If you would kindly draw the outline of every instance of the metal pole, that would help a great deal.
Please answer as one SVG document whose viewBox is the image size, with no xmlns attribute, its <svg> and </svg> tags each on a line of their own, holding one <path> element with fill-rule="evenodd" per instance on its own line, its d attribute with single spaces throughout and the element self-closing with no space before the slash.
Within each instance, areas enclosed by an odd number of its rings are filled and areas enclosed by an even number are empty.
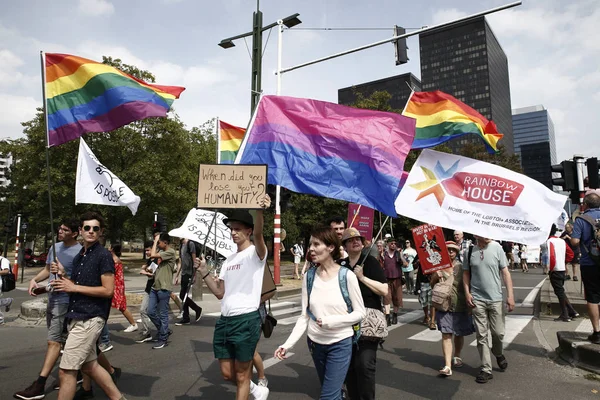
<svg viewBox="0 0 600 400">
<path fill-rule="evenodd" d="M 577 190 L 579 191 L 580 199 L 580 210 L 583 211 L 583 202 L 585 194 L 584 178 L 585 162 L 585 158 L 581 155 L 573 155 L 573 159 L 576 164 L 577 176 L 577 186 L 578 184 Z"/>
<path fill-rule="evenodd" d="M 281 221 L 280 194 L 281 190 L 279 185 L 276 186 L 274 225 L 274 244 L 273 253 L 274 274 L 273 278 L 276 285 L 280 285 L 281 273 L 281 259 L 280 255 L 281 247 Z M 277 20 L 278 28 L 278 46 L 277 69 L 280 72 L 282 64 L 282 48 L 283 26 L 283 20 Z M 277 73 L 277 79 L 276 94 L 281 95 L 281 74 Z"/>
<path fill-rule="evenodd" d="M 17 230 L 16 234 L 15 253 L 15 257 L 13 267 L 13 273 L 15 276 L 15 281 L 18 277 L 18 269 L 19 263 L 18 265 L 19 245 L 20 228 L 21 218 L 21 214 L 17 214 Z"/>
<path fill-rule="evenodd" d="M 359 47 L 317 59 L 291 67 L 279 70 L 281 74 L 297 69 L 349 54 L 395 41 L 399 39 L 405 38 L 423 33 L 465 21 L 482 16 L 490 14 L 517 6 L 521 5 L 522 1 L 518 1 L 506 5 L 494 8 L 452 21 L 432 26 L 419 29 L 412 32 L 397 36 Z"/>
<path fill-rule="evenodd" d="M 252 54 L 252 65 L 251 88 L 251 113 L 253 113 L 260 97 L 260 93 L 262 89 L 261 85 L 262 65 L 262 13 L 258 8 L 258 0 L 257 2 L 257 10 L 253 15 Z"/>
<path fill-rule="evenodd" d="M 24 279 L 24 270 L 26 263 L 24 257 L 25 256 L 24 251 L 26 249 L 22 249 L 20 253 L 21 253 L 20 261 L 21 263 L 21 283 L 23 283 Z M 26 238 L 27 232 L 25 232 L 23 242 L 24 246 L 26 246 Z"/>
</svg>

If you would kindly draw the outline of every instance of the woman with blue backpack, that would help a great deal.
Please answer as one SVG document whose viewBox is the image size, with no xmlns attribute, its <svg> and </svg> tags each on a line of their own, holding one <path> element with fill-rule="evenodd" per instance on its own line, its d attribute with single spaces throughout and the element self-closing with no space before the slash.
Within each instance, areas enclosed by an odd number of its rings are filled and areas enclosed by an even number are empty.
<svg viewBox="0 0 600 400">
<path fill-rule="evenodd" d="M 284 359 L 287 351 L 295 345 L 308 328 L 307 341 L 321 385 L 320 400 L 338 400 L 342 398 L 342 388 L 350 363 L 353 347 L 360 335 L 360 322 L 366 313 L 360 289 L 356 275 L 347 268 L 343 268 L 334 261 L 340 258 L 340 240 L 335 232 L 329 227 L 322 226 L 314 229 L 311 233 L 309 252 L 312 260 L 318 267 L 310 268 L 304 276 L 302 288 L 302 313 L 287 341 L 276 350 L 274 356 L 279 359 Z"/>
</svg>

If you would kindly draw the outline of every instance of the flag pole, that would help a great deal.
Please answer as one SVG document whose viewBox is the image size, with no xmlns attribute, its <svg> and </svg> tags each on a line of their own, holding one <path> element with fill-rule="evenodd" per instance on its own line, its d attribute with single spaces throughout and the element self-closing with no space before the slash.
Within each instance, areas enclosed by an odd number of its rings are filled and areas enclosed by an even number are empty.
<svg viewBox="0 0 600 400">
<path fill-rule="evenodd" d="M 45 66 L 46 57 L 44 52 L 40 51 L 41 68 L 42 86 L 42 94 L 45 130 L 46 134 L 46 147 L 45 151 L 46 155 L 47 182 L 48 188 L 48 200 L 49 210 L 50 226 L 52 242 L 52 251 L 55 262 L 57 258 L 55 248 L 54 226 L 52 200 L 52 190 L 50 168 L 49 141 L 48 118 L 46 91 L 46 71 Z"/>
<path fill-rule="evenodd" d="M 217 153 L 216 156 L 217 164 L 221 164 L 220 149 L 220 125 L 219 118 L 217 115 L 216 120 L 215 129 L 216 145 L 216 149 Z"/>
<path fill-rule="evenodd" d="M 349 226 L 349 228 L 352 228 L 355 221 L 361 209 L 362 205 L 360 203 L 355 213 L 354 214 L 353 218 Z"/>
<path fill-rule="evenodd" d="M 274 266 L 274 281 L 276 285 L 280 285 L 281 267 L 280 251 L 281 247 L 281 227 L 280 186 L 276 184 L 275 201 L 274 230 L 273 262 Z M 283 24 L 282 20 L 278 20 L 278 41 L 277 76 L 276 93 L 279 97 L 281 90 L 282 50 L 283 30 Z"/>
</svg>

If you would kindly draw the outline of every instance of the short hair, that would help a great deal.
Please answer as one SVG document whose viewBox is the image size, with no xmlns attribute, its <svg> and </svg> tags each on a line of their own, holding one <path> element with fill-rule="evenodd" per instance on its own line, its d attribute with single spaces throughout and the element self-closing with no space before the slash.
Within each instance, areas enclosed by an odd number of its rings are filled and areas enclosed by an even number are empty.
<svg viewBox="0 0 600 400">
<path fill-rule="evenodd" d="M 556 225 L 556 224 L 553 223 L 550 230 L 550 236 L 554 236 L 556 233 L 558 229 Z"/>
<path fill-rule="evenodd" d="M 336 233 L 332 230 L 330 226 L 316 226 L 311 232 L 311 236 L 321 241 L 327 246 L 335 246 L 331 254 L 332 258 L 335 260 L 339 259 L 341 256 L 340 248 L 341 242 Z"/>
<path fill-rule="evenodd" d="M 150 240 L 148 240 L 144 242 L 144 248 L 152 248 L 154 242 Z"/>
<path fill-rule="evenodd" d="M 100 213 L 95 211 L 86 211 L 80 218 L 80 222 L 79 227 L 83 227 L 83 224 L 85 221 L 96 220 L 100 223 L 100 227 L 102 230 L 105 226 L 105 222 L 104 219 Z"/>
<path fill-rule="evenodd" d="M 70 217 L 62 220 L 61 224 L 67 227 L 73 232 L 77 233 L 80 225 L 78 220 L 75 218 Z"/>
<path fill-rule="evenodd" d="M 584 204 L 586 204 L 590 209 L 599 208 L 600 208 L 600 196 L 594 193 L 590 193 L 584 197 Z"/>
<path fill-rule="evenodd" d="M 457 234 L 464 235 L 462 231 L 458 230 L 456 230 L 452 233 L 455 235 Z"/>
<path fill-rule="evenodd" d="M 113 253 L 116 253 L 114 254 L 118 256 L 116 257 L 121 257 L 122 252 L 122 248 L 121 244 L 117 243 L 111 246 Z"/>
<path fill-rule="evenodd" d="M 344 224 L 344 228 L 346 226 L 344 218 L 343 218 L 340 216 L 334 216 L 327 221 L 326 225 L 329 226 L 333 223 L 339 224 L 342 223 Z"/>
<path fill-rule="evenodd" d="M 170 235 L 168 233 L 164 232 L 165 233 L 161 233 L 159 237 L 159 241 L 163 241 L 167 243 L 170 243 L 171 239 Z"/>
</svg>

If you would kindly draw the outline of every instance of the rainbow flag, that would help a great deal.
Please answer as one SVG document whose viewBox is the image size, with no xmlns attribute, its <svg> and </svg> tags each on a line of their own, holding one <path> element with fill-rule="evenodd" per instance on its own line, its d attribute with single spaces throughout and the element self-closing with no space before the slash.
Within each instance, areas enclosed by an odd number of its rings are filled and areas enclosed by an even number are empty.
<svg viewBox="0 0 600 400">
<path fill-rule="evenodd" d="M 72 55 L 45 53 L 45 85 L 48 137 L 49 146 L 56 146 L 77 138 L 89 132 L 105 132 L 113 130 L 132 122 L 150 117 L 165 117 L 174 100 L 186 89 L 182 87 L 149 84 L 108 65 Z"/>
<path fill-rule="evenodd" d="M 416 119 L 416 133 L 412 148 L 417 149 L 430 148 L 466 134 L 477 134 L 482 138 L 489 152 L 493 154 L 497 152 L 497 144 L 504 134 L 498 133 L 495 123 L 488 120 L 475 110 L 452 96 L 439 91 L 431 92 L 414 92 L 406 105 L 403 115 Z"/>
<path fill-rule="evenodd" d="M 233 164 L 245 134 L 246 129 L 228 124 L 222 121 L 219 121 L 218 157 L 217 164 Z"/>
<path fill-rule="evenodd" d="M 331 103 L 307 99 L 279 96 L 263 96 L 258 105 L 237 157 L 236 164 L 268 164 L 268 183 L 277 184 L 296 192 L 310 194 L 353 202 L 376 209 L 388 215 L 397 216 L 394 203 L 407 176 L 404 170 L 404 162 L 411 147 L 415 130 L 415 120 L 396 113 L 385 112 L 354 108 Z"/>
</svg>

